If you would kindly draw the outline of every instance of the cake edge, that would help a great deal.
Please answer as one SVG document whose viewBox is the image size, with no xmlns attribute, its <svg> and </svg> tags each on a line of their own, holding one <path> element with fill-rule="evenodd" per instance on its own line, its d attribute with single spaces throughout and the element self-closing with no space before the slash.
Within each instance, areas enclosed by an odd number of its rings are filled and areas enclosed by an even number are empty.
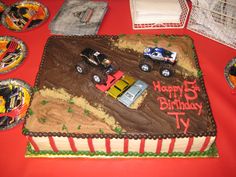
<svg viewBox="0 0 236 177">
<path fill-rule="evenodd" d="M 207 107 L 207 115 L 211 118 L 211 122 L 212 130 L 204 132 L 196 133 L 190 133 L 186 134 L 182 133 L 157 135 L 151 134 L 134 133 L 118 134 L 85 134 L 73 133 L 51 132 L 33 132 L 28 130 L 25 126 L 26 122 L 24 123 L 22 131 L 23 135 L 27 136 L 28 140 L 30 138 L 32 139 L 36 137 L 48 137 L 52 139 L 58 137 L 63 137 L 83 139 L 89 139 L 87 140 L 96 139 L 101 139 L 108 140 L 117 139 L 140 140 L 140 142 L 147 140 L 157 140 L 155 139 L 162 140 L 171 140 L 170 146 L 174 145 L 172 140 L 179 139 L 188 138 L 189 140 L 193 138 L 205 138 L 202 148 L 208 141 L 207 145 L 202 152 L 196 151 L 200 153 L 205 152 L 209 150 L 212 144 L 214 144 L 217 131 L 216 130 L 216 126 L 215 121 L 213 117 L 209 100 L 208 96 L 206 93 Z M 42 57 L 42 60 L 40 64 L 39 71 L 37 74 L 34 86 L 36 89 L 39 82 L 40 76 L 41 71 L 44 64 L 46 54 L 48 45 L 51 40 L 59 38 L 78 38 L 76 39 L 83 38 L 118 38 L 118 35 L 98 35 L 76 36 L 60 36 L 54 35 L 49 37 L 46 43 Z M 196 52 L 195 48 L 192 44 L 192 48 L 194 53 L 194 59 L 196 66 L 197 70 L 200 71 L 199 81 L 200 81 L 203 92 L 207 93 L 204 82 L 204 79 L 202 75 L 201 70 Z M 163 35 L 166 36 L 187 37 L 191 40 L 194 45 L 193 39 L 187 35 Z M 150 153 L 148 152 L 142 151 L 142 153 L 138 152 L 140 154 Z M 173 151 L 173 146 L 172 149 L 173 153 L 184 153 L 182 152 L 177 152 Z M 57 153 L 57 150 L 54 149 L 52 152 Z M 32 147 L 35 142 L 33 143 L 29 141 Z M 26 117 L 29 118 L 29 111 Z M 115 50 L 120 50 L 117 46 Z M 193 152 L 188 151 L 188 154 Z M 93 155 L 97 152 L 92 152 Z M 170 154 L 168 152 L 168 157 Z M 39 153 L 36 150 L 35 152 Z M 137 51 L 132 51 L 135 52 Z M 54 144 L 55 146 L 55 141 Z"/>
</svg>

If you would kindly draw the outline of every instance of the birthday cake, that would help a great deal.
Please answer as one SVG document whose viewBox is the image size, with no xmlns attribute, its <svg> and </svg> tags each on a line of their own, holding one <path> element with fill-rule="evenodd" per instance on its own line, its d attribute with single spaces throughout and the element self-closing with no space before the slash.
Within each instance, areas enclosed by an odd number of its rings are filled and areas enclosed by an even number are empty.
<svg viewBox="0 0 236 177">
<path fill-rule="evenodd" d="M 134 35 L 104 36 L 53 36 L 48 39 L 44 52 L 35 85 L 33 97 L 28 113 L 28 117 L 23 128 L 23 134 L 28 138 L 28 144 L 26 156 L 31 157 L 199 157 L 218 156 L 215 145 L 216 127 L 211 110 L 201 70 L 199 66 L 192 39 L 187 36 L 145 35 L 136 34 Z"/>
</svg>

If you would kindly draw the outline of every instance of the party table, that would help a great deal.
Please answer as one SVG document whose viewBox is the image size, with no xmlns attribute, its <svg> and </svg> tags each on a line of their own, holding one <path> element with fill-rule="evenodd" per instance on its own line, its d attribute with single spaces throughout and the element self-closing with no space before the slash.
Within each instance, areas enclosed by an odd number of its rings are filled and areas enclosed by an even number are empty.
<svg viewBox="0 0 236 177">
<path fill-rule="evenodd" d="M 188 35 L 193 38 L 200 65 L 203 72 L 206 88 L 209 98 L 217 127 L 217 134 L 216 143 L 218 150 L 219 158 L 144 158 L 119 159 L 113 158 L 104 159 L 59 158 L 25 158 L 27 140 L 22 134 L 22 123 L 12 129 L 6 130 L 0 132 L 0 176 L 5 177 L 20 177 L 55 176 L 60 177 L 71 176 L 133 176 L 137 177 L 146 176 L 152 177 L 157 176 L 191 176 L 195 177 L 202 176 L 236 176 L 236 143 L 235 139 L 236 133 L 236 94 L 228 85 L 224 77 L 224 68 L 229 61 L 236 56 L 236 50 L 223 45 L 186 29 L 152 30 L 133 30 L 128 0 L 108 0 L 109 7 L 98 33 L 100 35 L 139 34 L 165 34 Z M 48 7 L 50 14 L 49 18 L 43 25 L 29 31 L 23 32 L 14 32 L 7 29 L 0 25 L 0 36 L 14 36 L 24 41 L 27 46 L 28 50 L 27 56 L 22 65 L 9 73 L 0 75 L 0 80 L 11 78 L 15 78 L 23 80 L 33 86 L 39 67 L 45 44 L 49 36 L 52 35 L 48 27 L 53 18 L 63 3 L 63 0 L 38 0 Z M 3 0 L 3 2 L 9 5 L 15 2 L 14 0 Z"/>
</svg>

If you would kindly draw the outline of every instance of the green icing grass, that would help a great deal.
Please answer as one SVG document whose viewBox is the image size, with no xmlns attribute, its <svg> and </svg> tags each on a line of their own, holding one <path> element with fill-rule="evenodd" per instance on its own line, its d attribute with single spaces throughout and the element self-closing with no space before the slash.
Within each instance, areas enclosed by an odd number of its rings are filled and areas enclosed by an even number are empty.
<svg viewBox="0 0 236 177">
<path fill-rule="evenodd" d="M 198 70 L 197 73 L 198 78 L 201 78 L 202 76 L 202 71 L 200 70 Z"/>
<path fill-rule="evenodd" d="M 74 104 L 74 100 L 73 99 L 69 99 L 68 102 L 70 104 Z"/>
<path fill-rule="evenodd" d="M 38 92 L 39 90 L 39 88 L 35 86 L 33 89 L 32 89 L 34 93 Z"/>
<path fill-rule="evenodd" d="M 23 127 L 22 132 L 24 134 L 28 133 L 29 131 L 27 128 Z"/>
<path fill-rule="evenodd" d="M 73 110 L 70 106 L 67 110 L 68 113 L 73 113 Z"/>
<path fill-rule="evenodd" d="M 43 100 L 40 102 L 42 105 L 45 105 L 49 102 L 47 100 Z"/>
<path fill-rule="evenodd" d="M 34 113 L 32 109 L 30 107 L 28 110 L 28 114 L 31 115 L 35 114 Z"/>
<path fill-rule="evenodd" d="M 88 109 L 84 109 L 84 115 L 89 116 L 90 115 L 90 111 Z"/>
</svg>

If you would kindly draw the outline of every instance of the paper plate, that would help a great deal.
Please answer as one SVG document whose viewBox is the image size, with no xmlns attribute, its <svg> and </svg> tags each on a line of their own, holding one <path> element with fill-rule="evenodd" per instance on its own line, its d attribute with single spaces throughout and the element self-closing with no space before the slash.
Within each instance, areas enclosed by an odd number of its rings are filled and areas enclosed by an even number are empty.
<svg viewBox="0 0 236 177">
<path fill-rule="evenodd" d="M 6 36 L 0 36 L 0 74 L 6 73 L 18 67 L 22 62 L 26 56 L 26 45 L 20 40 L 12 37 Z"/>
<path fill-rule="evenodd" d="M 6 5 L 1 2 L 0 3 L 0 20 L 1 18 L 1 17 L 5 9 L 7 8 Z M 1 22 L 0 21 L 0 23 L 1 23 Z"/>
<path fill-rule="evenodd" d="M 7 79 L 9 80 L 4 80 L 0 81 L 0 130 L 8 129 L 13 127 L 21 122 L 25 118 L 30 102 L 31 94 L 32 92 L 30 86 L 24 82 L 20 80 L 14 79 Z"/>
<path fill-rule="evenodd" d="M 38 26 L 45 22 L 49 15 L 48 9 L 43 5 L 42 4 L 35 1 L 23 1 L 16 3 L 6 9 L 2 15 L 2 16 L 1 20 L 3 25 L 7 28 L 14 31 L 24 31 L 29 30 Z"/>
<path fill-rule="evenodd" d="M 224 72 L 225 77 L 227 81 L 227 82 L 232 89 L 235 89 L 236 87 L 236 57 L 232 59 L 226 66 Z"/>
</svg>

